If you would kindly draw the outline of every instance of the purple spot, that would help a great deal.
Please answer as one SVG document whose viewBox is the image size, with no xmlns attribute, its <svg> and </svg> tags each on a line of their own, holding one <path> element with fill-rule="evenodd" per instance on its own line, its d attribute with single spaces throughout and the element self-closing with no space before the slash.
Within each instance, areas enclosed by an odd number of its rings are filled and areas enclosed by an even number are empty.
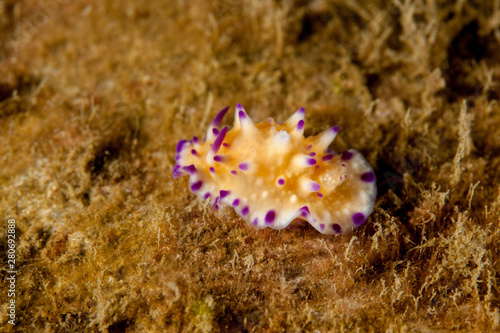
<svg viewBox="0 0 500 333">
<path fill-rule="evenodd" d="M 355 225 L 359 226 L 360 225 L 364 222 L 366 218 L 364 214 L 359 212 L 352 216 L 352 219 Z"/>
<path fill-rule="evenodd" d="M 203 196 L 204 200 L 206 200 L 211 197 L 211 195 L 208 191 L 204 196 L 204 198 Z"/>
<path fill-rule="evenodd" d="M 302 130 L 304 127 L 304 120 L 301 119 L 297 124 L 297 128 L 298 130 Z"/>
<path fill-rule="evenodd" d="M 193 142 L 196 144 L 200 143 L 199 142 L 199 138 L 196 136 L 193 137 Z"/>
<path fill-rule="evenodd" d="M 375 176 L 373 172 L 366 172 L 361 175 L 361 179 L 366 182 L 373 182 L 375 178 Z"/>
<path fill-rule="evenodd" d="M 197 172 L 195 171 L 197 171 L 195 166 L 193 165 L 188 165 L 190 166 L 186 166 L 182 168 L 182 169 L 186 171 L 190 174 L 193 174 Z"/>
<path fill-rule="evenodd" d="M 253 226 L 254 224 L 256 226 L 258 223 L 258 218 L 255 218 L 253 222 Z"/>
<path fill-rule="evenodd" d="M 236 175 L 237 175 L 237 171 L 235 170 L 231 170 L 231 174 Z"/>
<path fill-rule="evenodd" d="M 223 156 L 219 155 L 215 155 L 213 159 L 214 161 L 219 162 L 223 162 L 224 158 Z"/>
<path fill-rule="evenodd" d="M 332 127 L 331 129 L 334 133 L 338 133 L 339 129 L 339 127 L 337 126 Z"/>
<path fill-rule="evenodd" d="M 302 107 L 297 111 L 300 113 L 305 114 L 305 109 L 306 108 Z"/>
<path fill-rule="evenodd" d="M 191 185 L 191 189 L 192 191 L 196 191 L 200 189 L 203 183 L 202 181 L 198 181 L 192 184 Z"/>
<path fill-rule="evenodd" d="M 176 155 L 175 157 L 175 161 L 176 159 L 177 161 L 181 159 L 181 156 L 180 155 Z"/>
<path fill-rule="evenodd" d="M 320 184 L 316 182 L 312 182 L 310 183 L 311 189 L 314 192 L 316 192 L 320 190 Z"/>
<path fill-rule="evenodd" d="M 214 127 L 218 127 L 223 118 L 229 109 L 229 106 L 227 106 L 219 112 L 213 120 L 211 124 Z"/>
<path fill-rule="evenodd" d="M 229 148 L 230 146 L 230 144 L 226 143 L 221 144 L 225 147 Z"/>
<path fill-rule="evenodd" d="M 318 197 L 322 198 L 323 196 L 323 194 L 318 192 L 317 195 Z"/>
<path fill-rule="evenodd" d="M 199 156 L 198 152 L 194 149 L 192 149 L 191 152 L 191 154 L 195 156 Z"/>
<path fill-rule="evenodd" d="M 219 134 L 219 130 L 217 128 L 213 128 L 212 131 L 214 135 L 218 135 Z"/>
<path fill-rule="evenodd" d="M 309 156 L 313 157 L 317 154 L 315 152 L 311 152 L 310 154 L 309 152 Z"/>
<path fill-rule="evenodd" d="M 316 164 L 316 159 L 312 158 L 308 158 L 307 160 L 307 164 L 311 166 Z"/>
<path fill-rule="evenodd" d="M 344 151 L 342 154 L 341 159 L 344 160 L 348 160 L 352 158 L 353 157 L 353 153 L 352 153 L 348 151 Z"/>
<path fill-rule="evenodd" d="M 212 167 L 210 167 L 209 170 L 211 173 L 215 173 L 215 169 Z"/>
<path fill-rule="evenodd" d="M 284 185 L 285 184 L 285 180 L 283 178 L 279 178 L 278 180 L 278 184 L 280 185 Z"/>
<path fill-rule="evenodd" d="M 181 165 L 176 164 L 173 169 L 173 171 L 177 171 L 180 167 L 181 169 Z"/>
<path fill-rule="evenodd" d="M 238 206 L 239 202 L 239 199 L 238 198 L 234 200 L 232 204 L 234 206 Z"/>
<path fill-rule="evenodd" d="M 336 233 L 341 233 L 342 231 L 342 229 L 340 225 L 338 224 L 334 224 L 333 223 L 332 228 Z"/>
<path fill-rule="evenodd" d="M 325 226 L 324 224 L 320 224 L 320 229 L 323 230 L 324 230 Z"/>
<path fill-rule="evenodd" d="M 304 207 L 300 208 L 301 213 L 302 214 L 300 215 L 305 217 L 310 214 L 310 212 L 307 206 L 302 206 Z"/>
<path fill-rule="evenodd" d="M 184 175 L 181 171 L 177 170 L 174 170 L 172 174 L 174 179 L 177 178 L 178 178 Z"/>
<path fill-rule="evenodd" d="M 220 147 L 222 144 L 227 132 L 227 127 L 224 127 L 224 128 L 217 136 L 213 143 L 213 145 L 211 148 L 211 149 L 213 153 L 217 153 L 220 148 Z M 214 129 L 215 131 L 215 128 Z"/>
<path fill-rule="evenodd" d="M 183 147 L 188 141 L 186 140 L 180 140 L 177 145 L 176 149 L 177 153 L 181 152 Z"/>
<path fill-rule="evenodd" d="M 342 163 L 341 166 L 344 167 L 347 165 L 344 163 Z"/>
<path fill-rule="evenodd" d="M 219 206 L 217 204 L 214 206 L 216 211 L 217 210 L 219 209 Z"/>
<path fill-rule="evenodd" d="M 306 149 L 309 150 L 312 148 L 312 144 L 311 144 L 307 146 Z"/>
<path fill-rule="evenodd" d="M 332 160 L 333 156 L 334 155 L 328 154 L 323 156 L 322 157 L 322 161 L 327 161 Z"/>
<path fill-rule="evenodd" d="M 230 191 L 222 190 L 220 192 L 220 199 L 222 199 L 230 194 Z"/>
<path fill-rule="evenodd" d="M 276 214 L 274 210 L 269 210 L 271 211 L 268 211 L 265 217 L 265 223 L 268 224 L 272 224 L 275 220 Z"/>
<path fill-rule="evenodd" d="M 249 207 L 247 206 L 245 206 L 242 210 L 242 212 L 241 212 L 243 216 L 246 216 L 247 215 L 249 211 Z"/>
<path fill-rule="evenodd" d="M 239 165 L 239 169 L 244 171 L 248 170 L 248 163 L 244 162 Z"/>
<path fill-rule="evenodd" d="M 245 119 L 247 117 L 244 111 L 242 110 L 241 109 L 238 113 L 239 118 L 241 119 Z"/>
</svg>

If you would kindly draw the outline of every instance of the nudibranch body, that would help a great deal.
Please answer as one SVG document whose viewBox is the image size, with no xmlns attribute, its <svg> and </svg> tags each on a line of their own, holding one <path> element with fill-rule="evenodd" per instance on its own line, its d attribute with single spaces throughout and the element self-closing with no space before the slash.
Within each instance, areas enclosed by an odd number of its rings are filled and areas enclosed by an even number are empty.
<svg viewBox="0 0 500 333">
<path fill-rule="evenodd" d="M 173 178 L 190 175 L 190 188 L 198 197 L 211 200 L 216 208 L 221 204 L 231 205 L 244 220 L 255 227 L 281 229 L 286 227 L 296 218 L 304 219 L 320 232 L 326 234 L 338 234 L 350 232 L 364 222 L 373 209 L 376 192 L 375 176 L 371 167 L 358 151 L 348 150 L 338 155 L 328 148 L 338 132 L 338 127 L 333 127 L 315 136 L 305 138 L 303 134 L 305 110 L 302 108 L 297 111 L 285 122 L 278 124 L 271 118 L 262 123 L 254 124 L 240 104 L 235 109 L 234 125 L 230 131 L 227 127 L 220 129 L 220 122 L 230 107 L 221 110 L 210 125 L 205 139 L 181 140 L 177 146 L 176 164 L 173 171 Z"/>
</svg>

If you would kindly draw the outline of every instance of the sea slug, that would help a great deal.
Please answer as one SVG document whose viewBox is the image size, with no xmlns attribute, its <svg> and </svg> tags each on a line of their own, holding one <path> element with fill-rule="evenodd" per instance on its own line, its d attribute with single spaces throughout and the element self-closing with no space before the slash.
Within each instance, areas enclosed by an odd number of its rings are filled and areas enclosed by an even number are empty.
<svg viewBox="0 0 500 333">
<path fill-rule="evenodd" d="M 271 118 L 262 123 L 254 124 L 242 106 L 238 104 L 235 110 L 234 124 L 231 130 L 226 127 L 220 129 L 220 124 L 229 107 L 223 108 L 209 125 L 205 140 L 194 137 L 190 140 L 181 140 L 177 146 L 176 162 L 173 172 L 173 178 L 190 175 L 190 188 L 198 196 L 206 200 L 210 200 L 217 209 L 222 204 L 232 206 L 245 221 L 257 228 L 269 227 L 275 229 L 286 228 L 296 217 L 305 220 L 323 234 L 336 234 L 347 233 L 364 223 L 373 210 L 376 193 L 375 175 L 371 167 L 360 153 L 352 149 L 337 155 L 328 147 L 339 131 L 337 126 L 328 129 L 315 136 L 305 138 L 303 134 L 305 110 L 301 108 L 283 123 L 277 123 Z"/>
</svg>

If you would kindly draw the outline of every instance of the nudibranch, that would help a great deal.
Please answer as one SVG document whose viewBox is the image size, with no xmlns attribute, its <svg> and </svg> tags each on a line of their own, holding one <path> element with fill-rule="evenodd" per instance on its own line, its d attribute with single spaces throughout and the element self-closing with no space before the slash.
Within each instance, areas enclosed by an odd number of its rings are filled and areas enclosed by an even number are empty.
<svg viewBox="0 0 500 333">
<path fill-rule="evenodd" d="M 364 223 L 373 210 L 376 193 L 375 175 L 372 168 L 360 153 L 352 149 L 336 154 L 328 147 L 339 131 L 337 126 L 328 129 L 315 136 L 305 138 L 303 134 L 305 111 L 302 107 L 283 123 L 277 123 L 271 118 L 262 123 L 254 124 L 242 106 L 238 104 L 235 110 L 234 124 L 231 130 L 226 127 L 220 129 L 220 124 L 229 107 L 224 108 L 213 120 L 208 129 L 205 139 L 201 140 L 196 136 L 189 140 L 181 140 L 177 146 L 176 162 L 173 172 L 173 178 L 190 175 L 190 188 L 198 196 L 213 203 L 216 209 L 222 204 L 234 207 L 235 211 L 248 223 L 257 228 L 266 228 L 281 229 L 287 227 L 296 217 L 305 220 L 323 234 L 336 234 L 347 233 Z"/>
</svg>

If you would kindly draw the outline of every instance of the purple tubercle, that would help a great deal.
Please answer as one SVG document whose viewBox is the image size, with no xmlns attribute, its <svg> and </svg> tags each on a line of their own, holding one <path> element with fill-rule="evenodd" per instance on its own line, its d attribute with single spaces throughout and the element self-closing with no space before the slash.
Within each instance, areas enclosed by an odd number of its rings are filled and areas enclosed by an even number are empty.
<svg viewBox="0 0 500 333">
<path fill-rule="evenodd" d="M 246 216 L 247 215 L 249 211 L 249 207 L 247 206 L 245 206 L 242 210 L 242 212 L 241 212 L 243 216 Z"/>
<path fill-rule="evenodd" d="M 191 185 L 191 190 L 193 191 L 197 191 L 202 187 L 203 183 L 201 180 L 196 182 L 192 184 Z"/>
<path fill-rule="evenodd" d="M 214 127 L 218 127 L 222 120 L 225 115 L 229 109 L 229 106 L 227 106 L 219 112 L 213 120 L 211 124 Z"/>
<path fill-rule="evenodd" d="M 361 175 L 361 179 L 366 182 L 373 182 L 375 180 L 375 176 L 373 172 L 366 172 Z"/>
<path fill-rule="evenodd" d="M 236 175 L 237 175 L 237 171 L 235 170 L 231 170 L 231 174 Z"/>
<path fill-rule="evenodd" d="M 215 204 L 214 208 L 215 206 L 215 210 L 218 210 L 219 209 L 219 205 L 217 204 Z"/>
<path fill-rule="evenodd" d="M 309 152 L 309 156 L 313 157 L 317 154 L 315 152 L 311 152 L 310 154 Z"/>
<path fill-rule="evenodd" d="M 192 149 L 191 152 L 191 154 L 195 156 L 199 156 L 198 152 L 194 149 Z"/>
<path fill-rule="evenodd" d="M 192 174 L 196 173 L 197 170 L 195 166 L 193 164 L 191 165 L 182 167 L 182 169 L 186 171 L 190 174 L 192 175 Z"/>
<path fill-rule="evenodd" d="M 210 167 L 209 170 L 211 173 L 215 173 L 216 172 L 214 168 L 212 167 Z"/>
<path fill-rule="evenodd" d="M 342 229 L 340 225 L 335 223 L 335 224 L 332 225 L 332 229 L 337 233 L 341 233 L 342 231 Z"/>
<path fill-rule="evenodd" d="M 182 171 L 178 169 L 179 170 L 174 170 L 172 174 L 173 178 L 175 179 L 185 175 Z"/>
<path fill-rule="evenodd" d="M 243 171 L 249 170 L 248 169 L 248 163 L 244 162 L 239 164 L 239 169 Z"/>
<path fill-rule="evenodd" d="M 324 230 L 325 226 L 325 224 L 320 224 L 320 229 L 323 230 Z"/>
<path fill-rule="evenodd" d="M 305 109 L 306 108 L 302 107 L 297 111 L 300 113 L 305 114 Z"/>
<path fill-rule="evenodd" d="M 366 218 L 364 214 L 360 212 L 356 213 L 352 216 L 352 219 L 355 225 L 357 226 L 362 225 Z"/>
<path fill-rule="evenodd" d="M 205 199 L 203 200 L 206 200 L 211 197 L 211 195 L 208 191 L 207 194 L 206 192 L 203 198 Z"/>
<path fill-rule="evenodd" d="M 319 191 L 321 187 L 319 183 L 313 181 L 310 183 L 311 189 L 313 192 L 317 192 Z"/>
<path fill-rule="evenodd" d="M 224 157 L 221 155 L 215 155 L 213 158 L 213 160 L 220 163 L 224 161 Z"/>
<path fill-rule="evenodd" d="M 311 144 L 307 146 L 306 149 L 309 150 L 311 149 L 313 145 Z"/>
<path fill-rule="evenodd" d="M 181 159 L 181 157 L 179 154 L 175 156 L 175 160 L 177 161 Z"/>
<path fill-rule="evenodd" d="M 238 113 L 239 118 L 241 119 L 245 119 L 247 117 L 246 113 L 242 110 L 241 109 Z"/>
<path fill-rule="evenodd" d="M 181 168 L 181 165 L 176 164 L 173 169 L 173 171 L 176 171 Z"/>
<path fill-rule="evenodd" d="M 240 200 L 237 198 L 233 201 L 232 206 L 234 206 L 235 207 L 239 205 Z"/>
<path fill-rule="evenodd" d="M 265 223 L 268 224 L 272 224 L 275 220 L 276 216 L 276 212 L 273 210 L 269 210 L 266 215 L 265 218 Z"/>
<path fill-rule="evenodd" d="M 258 218 L 255 218 L 253 222 L 253 225 L 256 226 L 258 225 Z"/>
<path fill-rule="evenodd" d="M 342 167 L 346 167 L 346 164 L 344 163 L 341 164 Z"/>
<path fill-rule="evenodd" d="M 312 158 L 308 158 L 307 160 L 307 164 L 311 166 L 315 165 L 317 161 L 315 160 L 317 159 Z"/>
<path fill-rule="evenodd" d="M 301 213 L 302 214 L 300 215 L 305 217 L 310 214 L 310 212 L 307 206 L 302 206 L 304 207 L 300 208 Z"/>
<path fill-rule="evenodd" d="M 331 129 L 334 133 L 338 133 L 339 129 L 339 127 L 337 126 L 332 127 Z"/>
<path fill-rule="evenodd" d="M 218 135 L 219 134 L 219 130 L 218 129 L 214 127 L 212 130 L 212 132 L 214 135 Z"/>
<path fill-rule="evenodd" d="M 332 160 L 333 156 L 332 154 L 328 154 L 323 156 L 322 157 L 322 161 L 328 161 Z"/>
<path fill-rule="evenodd" d="M 213 145 L 211 149 L 211 150 L 214 154 L 217 153 L 220 148 L 227 133 L 227 127 L 223 127 L 225 128 L 219 133 L 214 141 Z"/>
<path fill-rule="evenodd" d="M 192 139 L 195 144 L 198 144 L 199 142 L 199 138 L 196 136 L 194 136 L 193 139 Z"/>
<path fill-rule="evenodd" d="M 349 160 L 353 157 L 353 153 L 352 153 L 348 151 L 344 151 L 341 156 L 341 159 L 345 161 L 348 160 Z"/>
<path fill-rule="evenodd" d="M 181 152 L 183 148 L 183 146 L 189 141 L 185 140 L 180 140 L 177 145 L 176 150 L 177 153 Z"/>
<path fill-rule="evenodd" d="M 278 180 L 278 184 L 280 185 L 284 185 L 285 184 L 285 180 L 283 178 L 279 178 Z"/>
<path fill-rule="evenodd" d="M 220 199 L 222 199 L 230 194 L 230 191 L 222 190 L 220 192 Z"/>
<path fill-rule="evenodd" d="M 227 148 L 230 148 L 231 145 L 227 143 L 223 143 L 222 145 Z"/>
<path fill-rule="evenodd" d="M 304 127 L 304 120 L 301 119 L 297 124 L 297 126 L 296 126 L 298 130 L 302 130 Z"/>
<path fill-rule="evenodd" d="M 323 194 L 318 192 L 317 195 L 320 199 L 321 198 L 323 197 Z"/>
</svg>

